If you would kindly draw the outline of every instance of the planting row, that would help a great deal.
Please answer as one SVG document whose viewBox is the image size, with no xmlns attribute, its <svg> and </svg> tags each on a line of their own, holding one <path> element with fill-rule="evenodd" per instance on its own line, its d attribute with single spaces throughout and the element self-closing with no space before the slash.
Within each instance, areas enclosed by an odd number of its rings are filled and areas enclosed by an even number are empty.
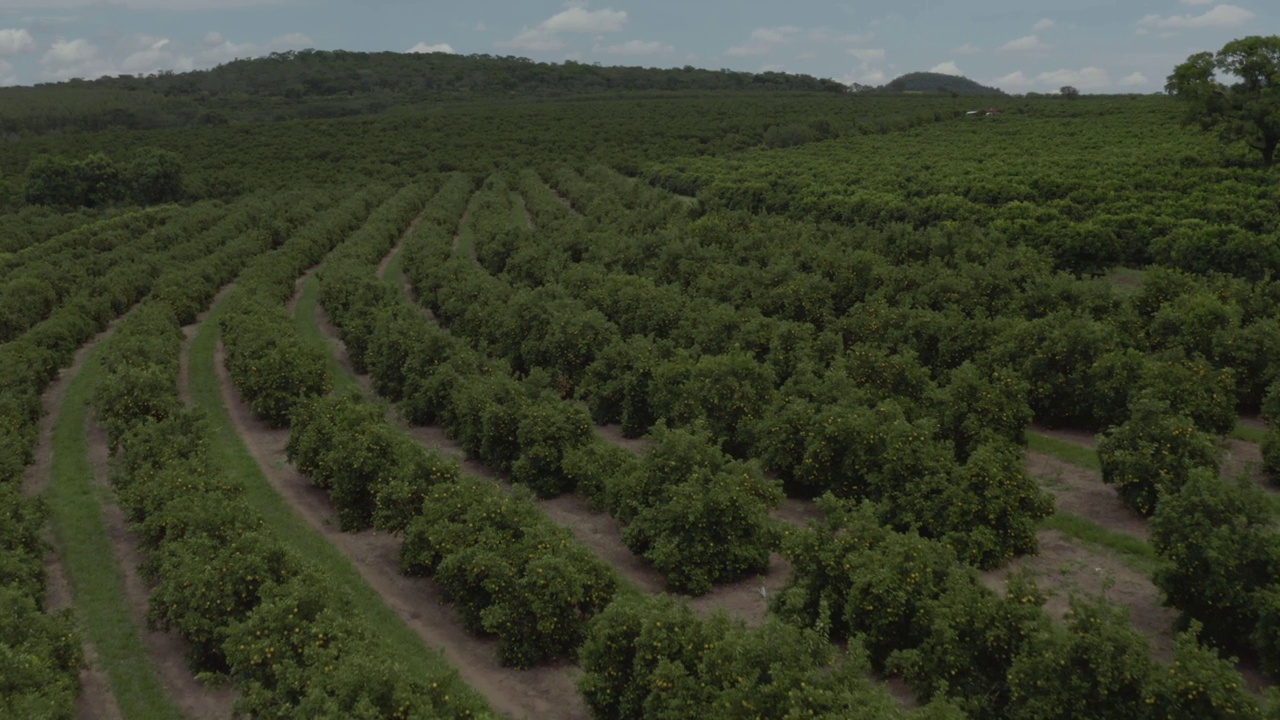
<svg viewBox="0 0 1280 720">
<path fill-rule="evenodd" d="M 827 492 L 882 500 L 886 522 L 948 539 L 972 563 L 991 568 L 1035 547 L 1034 522 L 1051 510 L 1047 499 L 1028 477 L 1016 445 L 1029 414 L 1002 390 L 1014 380 L 1005 374 L 964 367 L 931 393 L 924 369 L 915 370 L 882 350 L 870 348 L 842 352 L 838 337 L 819 338 L 801 323 L 747 314 L 732 306 L 666 292 L 667 304 L 650 302 L 665 295 L 647 279 L 607 275 L 582 263 L 563 265 L 562 285 L 551 270 L 541 274 L 549 280 L 537 287 L 521 287 L 452 253 L 440 234 L 406 247 L 406 269 L 422 298 L 452 333 L 468 339 L 483 352 L 507 359 L 521 376 L 544 376 L 563 395 L 585 399 L 596 422 L 622 422 L 625 434 L 643 434 L 662 420 L 674 426 L 704 426 L 715 443 L 737 457 L 758 457 L 801 495 Z M 529 242 L 555 243 L 556 239 L 535 230 Z"/>
<path fill-rule="evenodd" d="M 304 559 L 288 551 L 246 501 L 242 483 L 219 470 L 208 449 L 210 429 L 200 415 L 181 408 L 176 385 L 182 336 L 176 312 L 163 300 L 151 300 L 138 309 L 120 328 L 104 353 L 106 375 L 94 398 L 94 406 L 115 450 L 116 463 L 112 478 L 122 505 L 148 555 L 142 572 L 153 585 L 150 615 L 155 624 L 177 631 L 191 646 L 191 661 L 196 670 L 226 672 L 241 692 L 240 711 L 257 717 L 474 717 L 487 714 L 482 704 L 442 662 L 431 675 L 412 677 L 385 657 L 382 641 L 353 617 L 348 600 Z M 278 278 L 288 274 L 316 237 L 304 229 L 297 243 L 287 239 L 277 252 L 260 255 L 244 274 L 245 278 Z M 200 270 L 228 281 L 253 254 L 215 255 Z M 251 283 L 265 293 L 271 282 Z"/>
<path fill-rule="evenodd" d="M 255 202 L 264 206 L 263 216 L 288 217 L 283 208 L 274 213 L 262 200 L 249 200 L 228 209 L 210 205 L 189 209 L 189 217 L 177 216 L 164 228 L 155 232 L 147 222 L 135 226 L 133 238 L 113 237 L 118 249 L 104 248 L 103 252 L 115 255 L 97 278 L 90 278 L 46 318 L 0 348 L 0 510 L 0 553 L 4 558 L 0 638 L 6 682 L 0 696 L 0 705 L 18 717 L 72 717 L 78 688 L 79 647 L 70 615 L 46 616 L 40 611 L 45 598 L 43 526 L 43 512 L 38 502 L 21 494 L 22 469 L 31 460 L 41 411 L 40 396 L 77 349 L 148 292 L 161 292 L 174 278 L 158 277 L 160 268 L 185 265 L 190 260 L 219 252 L 234 233 L 246 233 Z M 183 283 L 189 292 L 200 292 L 202 278 L 188 274 Z M 227 217 L 202 234 L 215 216 Z M 260 250 L 249 247 L 236 249 L 249 255 Z"/>
</svg>

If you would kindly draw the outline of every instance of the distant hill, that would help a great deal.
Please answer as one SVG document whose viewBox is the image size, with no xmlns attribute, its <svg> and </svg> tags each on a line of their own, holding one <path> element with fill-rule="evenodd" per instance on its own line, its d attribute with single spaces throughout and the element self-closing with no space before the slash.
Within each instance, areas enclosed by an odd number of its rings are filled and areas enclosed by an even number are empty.
<svg viewBox="0 0 1280 720">
<path fill-rule="evenodd" d="M 931 72 L 914 72 L 903 75 L 876 89 L 878 92 L 943 93 L 955 93 L 961 95 L 1005 95 L 1004 91 L 993 87 L 987 87 L 965 77 Z"/>
<path fill-rule="evenodd" d="M 844 93 L 849 87 L 834 80 L 780 72 L 751 73 L 693 68 L 653 68 L 610 66 L 574 62 L 542 63 L 519 57 L 485 55 L 425 54 L 302 50 L 249 59 L 239 59 L 205 71 L 84 79 L 26 87 L 0 88 L 0 137 L 74 130 L 140 129 L 208 124 L 249 123 L 378 114 L 442 102 L 485 98 L 524 101 L 619 93 L 659 93 L 675 91 L 798 92 Z"/>
</svg>

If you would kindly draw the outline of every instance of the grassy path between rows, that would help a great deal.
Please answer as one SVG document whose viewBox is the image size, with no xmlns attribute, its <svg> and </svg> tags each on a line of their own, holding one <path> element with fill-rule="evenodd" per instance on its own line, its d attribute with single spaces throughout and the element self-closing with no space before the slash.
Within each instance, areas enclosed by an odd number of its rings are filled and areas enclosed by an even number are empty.
<svg viewBox="0 0 1280 720">
<path fill-rule="evenodd" d="M 102 371 L 94 350 L 80 371 L 69 383 L 53 430 L 51 480 L 46 496 L 57 549 L 71 585 L 78 624 L 95 649 L 98 661 L 110 679 L 112 691 L 123 716 L 129 720 L 152 719 L 180 719 L 182 715 L 166 692 L 140 635 L 141 629 L 133 623 L 125 595 L 123 572 L 115 560 L 100 511 L 100 503 L 109 501 L 108 492 L 95 485 L 89 457 L 86 430 L 89 397 Z"/>
<path fill-rule="evenodd" d="M 445 661 L 438 653 L 420 642 L 416 633 L 410 629 L 366 582 L 348 559 L 321 535 L 308 527 L 304 521 L 271 486 L 237 432 L 221 399 L 219 382 L 215 369 L 215 352 L 219 335 L 218 322 L 226 307 L 220 305 L 201 325 L 192 341 L 189 351 L 191 396 L 195 406 L 207 414 L 213 433 L 211 450 L 231 477 L 242 478 L 249 503 L 261 513 L 267 524 L 283 543 L 322 571 L 324 575 L 352 599 L 354 611 L 375 637 L 380 638 L 392 659 L 410 671 L 425 676 L 435 676 Z"/>
</svg>

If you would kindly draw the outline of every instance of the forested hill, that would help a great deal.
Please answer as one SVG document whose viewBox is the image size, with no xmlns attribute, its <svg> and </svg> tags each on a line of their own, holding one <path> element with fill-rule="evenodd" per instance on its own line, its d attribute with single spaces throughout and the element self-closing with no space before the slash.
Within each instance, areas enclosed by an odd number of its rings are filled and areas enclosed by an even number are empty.
<svg viewBox="0 0 1280 720">
<path fill-rule="evenodd" d="M 7 137 L 73 130 L 137 129 L 379 114 L 398 109 L 460 99 L 487 98 L 535 100 L 607 93 L 697 90 L 844 92 L 849 88 L 833 80 L 783 73 L 748 73 L 687 67 L 666 69 L 591 65 L 569 61 L 562 64 L 534 62 L 525 58 L 482 55 L 379 53 L 307 50 L 234 61 L 209 70 L 138 77 L 124 76 L 15 88 L 0 89 L 0 131 Z"/>
<path fill-rule="evenodd" d="M 997 88 L 985 86 L 965 77 L 931 72 L 912 72 L 899 77 L 876 90 L 884 92 L 923 92 L 928 93 L 939 92 L 963 95 L 1005 95 L 1003 91 Z"/>
</svg>

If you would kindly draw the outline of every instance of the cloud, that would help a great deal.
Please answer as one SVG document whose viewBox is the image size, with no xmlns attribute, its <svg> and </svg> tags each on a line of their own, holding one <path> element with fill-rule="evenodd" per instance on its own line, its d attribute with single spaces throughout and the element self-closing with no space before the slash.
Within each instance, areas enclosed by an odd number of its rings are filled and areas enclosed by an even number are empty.
<svg viewBox="0 0 1280 720">
<path fill-rule="evenodd" d="M 0 57 L 8 57 L 36 50 L 36 43 L 30 32 L 26 29 L 7 29 L 0 29 Z"/>
<path fill-rule="evenodd" d="M 628 14 L 624 11 L 617 11 L 610 9 L 588 10 L 581 6 L 573 6 L 553 16 L 540 25 L 552 33 L 566 33 L 599 34 L 620 31 L 627 22 Z"/>
<path fill-rule="evenodd" d="M 41 80 L 58 81 L 74 78 L 90 79 L 124 74 L 142 76 L 168 71 L 180 72 L 210 67 L 236 59 L 259 56 L 271 53 L 311 47 L 315 42 L 305 34 L 293 33 L 280 36 L 262 45 L 234 43 L 212 30 L 196 43 L 184 45 L 168 38 L 139 34 L 126 35 L 116 38 L 114 44 L 102 48 L 85 38 L 55 40 L 39 60 L 39 76 Z"/>
<path fill-rule="evenodd" d="M 838 81 L 846 85 L 852 85 L 856 84 L 865 85 L 881 85 L 886 81 L 887 77 L 884 71 L 880 68 L 863 63 L 838 79 Z"/>
<path fill-rule="evenodd" d="M 487 28 L 486 24 L 482 21 L 478 21 L 473 28 L 475 32 L 486 32 L 488 28 Z"/>
<path fill-rule="evenodd" d="M 1022 71 L 1016 71 L 992 81 L 992 85 L 1001 88 L 1017 88 L 1028 87 L 1032 84 L 1032 80 L 1026 76 Z"/>
<path fill-rule="evenodd" d="M 964 55 L 967 54 L 975 54 L 983 52 L 983 48 L 967 43 L 951 50 L 952 53 Z"/>
<path fill-rule="evenodd" d="M 1107 70 L 1096 67 L 1087 67 L 1078 70 L 1064 69 L 1041 73 L 1035 77 L 1038 83 L 1044 85 L 1071 85 L 1083 89 L 1105 88 L 1112 85 Z"/>
<path fill-rule="evenodd" d="M 999 48 L 1000 51 L 1009 52 L 1026 52 L 1049 49 L 1049 46 L 1043 43 L 1036 34 L 1031 34 L 1008 42 Z"/>
<path fill-rule="evenodd" d="M 947 61 L 931 67 L 928 72 L 957 76 L 962 76 L 963 73 L 954 61 Z"/>
<path fill-rule="evenodd" d="M 628 13 L 610 9 L 588 10 L 580 4 L 571 6 L 532 27 L 523 27 L 511 40 L 500 40 L 495 43 L 497 47 L 533 52 L 550 52 L 563 49 L 565 45 L 561 34 L 600 34 L 620 31 L 625 25 L 628 19 Z"/>
<path fill-rule="evenodd" d="M 1035 23 L 1032 28 L 1033 32 L 1039 33 L 1049 29 L 1055 26 L 1055 21 L 1049 18 L 1044 18 Z"/>
<path fill-rule="evenodd" d="M 601 50 L 605 53 L 611 55 L 633 57 L 663 55 L 672 55 L 676 49 L 671 45 L 656 41 L 631 40 L 620 44 L 606 47 Z"/>
<path fill-rule="evenodd" d="M 1176 15 L 1165 17 L 1153 14 L 1144 17 L 1138 22 L 1142 26 L 1150 28 L 1180 30 L 1186 29 L 1225 28 L 1237 27 L 1246 23 L 1253 19 L 1256 15 L 1251 11 L 1232 4 L 1221 4 L 1200 15 Z"/>
<path fill-rule="evenodd" d="M 1145 85 L 1149 83 L 1147 78 L 1142 72 L 1135 72 L 1121 79 L 1118 83 L 1120 86 L 1129 87 Z"/>
<path fill-rule="evenodd" d="M 450 44 L 446 43 L 429 44 L 425 42 L 419 42 L 405 52 L 410 53 L 443 53 L 456 54 L 456 52 Z"/>
<path fill-rule="evenodd" d="M 1209 5 L 1217 0 L 1180 0 L 1181 4 L 1192 6 Z"/>
<path fill-rule="evenodd" d="M 790 43 L 801 30 L 791 25 L 772 28 L 760 28 L 753 31 L 748 41 L 741 45 L 731 47 L 723 54 L 736 57 L 761 55 L 770 53 L 778 47 Z"/>
<path fill-rule="evenodd" d="M 1034 76 L 1029 76 L 1019 70 L 993 80 L 990 84 L 1003 89 L 1027 89 L 1035 87 L 1054 90 L 1067 85 L 1083 90 L 1108 88 L 1113 84 L 1106 69 L 1091 66 L 1079 69 L 1062 69 L 1040 73 Z"/>
<path fill-rule="evenodd" d="M 850 48 L 846 50 L 847 54 L 851 55 L 865 62 L 877 60 L 883 60 L 886 54 L 884 48 Z"/>
</svg>

